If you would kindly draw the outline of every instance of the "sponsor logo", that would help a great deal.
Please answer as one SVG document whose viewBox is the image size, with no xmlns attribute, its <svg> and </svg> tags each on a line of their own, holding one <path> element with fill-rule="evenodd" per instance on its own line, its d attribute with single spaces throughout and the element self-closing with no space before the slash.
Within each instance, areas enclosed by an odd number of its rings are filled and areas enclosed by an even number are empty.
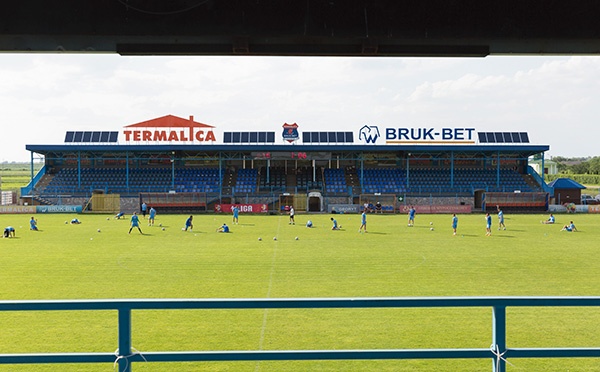
<svg viewBox="0 0 600 372">
<path fill-rule="evenodd" d="M 376 126 L 372 126 L 364 125 L 359 131 L 359 140 L 365 141 L 367 143 L 376 143 L 377 139 L 380 137 L 380 133 L 378 127 Z"/>
<path fill-rule="evenodd" d="M 282 136 L 285 141 L 290 142 L 290 143 L 298 140 L 299 138 L 298 126 L 296 123 L 290 124 L 284 123 L 283 126 L 283 131 Z"/>
<path fill-rule="evenodd" d="M 385 135 L 386 143 L 422 143 L 426 144 L 447 143 L 453 143 L 457 142 L 466 143 L 475 143 L 475 128 L 441 128 L 441 130 L 434 128 L 423 128 L 386 128 Z"/>
<path fill-rule="evenodd" d="M 132 125 L 126 126 L 123 132 L 126 142 L 199 142 L 203 143 L 216 141 L 216 137 L 213 131 L 214 127 L 206 124 L 195 122 L 191 116 L 189 120 L 170 115 L 163 117 Z"/>
</svg>

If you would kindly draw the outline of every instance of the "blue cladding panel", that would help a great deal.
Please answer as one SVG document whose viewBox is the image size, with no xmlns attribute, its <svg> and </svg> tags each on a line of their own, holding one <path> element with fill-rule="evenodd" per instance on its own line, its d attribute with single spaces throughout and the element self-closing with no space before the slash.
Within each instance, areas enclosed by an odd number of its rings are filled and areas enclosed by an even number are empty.
<svg viewBox="0 0 600 372">
<path fill-rule="evenodd" d="M 67 131 L 66 133 L 64 142 L 66 143 L 70 143 L 73 142 L 74 134 L 75 133 L 71 131 Z"/>
</svg>

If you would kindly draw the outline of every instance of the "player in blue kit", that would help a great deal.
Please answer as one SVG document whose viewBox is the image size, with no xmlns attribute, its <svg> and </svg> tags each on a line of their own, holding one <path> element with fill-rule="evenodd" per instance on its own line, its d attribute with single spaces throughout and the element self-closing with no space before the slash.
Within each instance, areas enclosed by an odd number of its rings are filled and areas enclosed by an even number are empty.
<svg viewBox="0 0 600 372">
<path fill-rule="evenodd" d="M 546 220 L 545 221 L 541 221 L 541 223 L 546 224 L 554 224 L 555 222 L 555 217 L 552 215 L 554 214 L 550 214 L 549 218 Z"/>
<path fill-rule="evenodd" d="M 193 217 L 191 214 L 187 220 L 186 219 L 184 231 L 187 231 L 188 229 L 192 230 L 193 229 L 193 225 L 192 220 L 193 222 Z"/>
<path fill-rule="evenodd" d="M 408 213 L 408 226 L 414 226 L 414 222 L 416 211 L 414 207 L 412 206 L 411 206 Z"/>
<path fill-rule="evenodd" d="M 11 226 L 7 226 L 4 230 L 3 235 L 4 238 L 8 238 L 15 237 L 16 235 L 15 228 Z"/>
<path fill-rule="evenodd" d="M 230 229 L 229 231 L 229 226 L 228 226 L 224 223 L 222 226 L 217 229 L 217 232 L 228 233 L 229 233 Z"/>
<path fill-rule="evenodd" d="M 239 224 L 239 209 L 237 205 L 236 205 L 232 207 L 233 217 L 233 223 L 235 224 Z"/>
<path fill-rule="evenodd" d="M 578 231 L 573 222 L 571 220 L 569 224 L 564 226 L 561 230 L 561 231 L 574 232 Z"/>
<path fill-rule="evenodd" d="M 153 226 L 155 221 L 156 211 L 152 206 L 149 211 L 149 226 Z"/>
<path fill-rule="evenodd" d="M 359 228 L 359 233 L 363 232 L 363 228 L 365 233 L 367 232 L 367 219 L 366 212 L 364 209 L 361 215 L 361 225 Z"/>
<path fill-rule="evenodd" d="M 454 215 L 453 213 L 452 222 L 453 235 L 456 235 L 458 222 L 458 218 L 455 213 Z"/>
<path fill-rule="evenodd" d="M 332 226 L 332 230 L 338 230 L 342 227 L 340 226 L 338 226 L 337 220 L 332 217 L 331 220 L 333 225 Z"/>
<path fill-rule="evenodd" d="M 506 227 L 504 223 L 504 216 L 503 212 L 501 208 L 497 207 L 498 215 L 498 222 L 499 220 L 498 230 L 502 230 L 500 229 L 506 230 Z"/>
<path fill-rule="evenodd" d="M 486 236 L 491 236 L 491 230 L 492 218 L 490 214 L 488 213 L 487 212 L 485 217 L 486 223 Z"/>
<path fill-rule="evenodd" d="M 137 212 L 134 212 L 132 215 L 130 222 L 130 226 L 129 233 L 129 235 L 135 226 L 142 235 L 143 233 L 139 225 L 139 217 L 137 216 Z"/>
<path fill-rule="evenodd" d="M 30 220 L 30 230 L 37 231 L 38 231 L 37 222 L 37 220 L 32 216 Z"/>
</svg>

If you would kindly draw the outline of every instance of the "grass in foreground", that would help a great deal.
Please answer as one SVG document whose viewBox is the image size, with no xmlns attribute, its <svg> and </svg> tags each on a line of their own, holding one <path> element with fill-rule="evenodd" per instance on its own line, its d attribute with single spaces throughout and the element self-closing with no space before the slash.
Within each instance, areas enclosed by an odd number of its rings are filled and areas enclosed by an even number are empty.
<svg viewBox="0 0 600 372">
<path fill-rule="evenodd" d="M 112 216 L 80 215 L 81 225 L 64 224 L 75 216 L 61 215 L 37 215 L 41 232 L 28 231 L 28 215 L 0 215 L 0 226 L 13 225 L 17 230 L 17 239 L 0 239 L 1 300 L 125 298 L 234 298 L 424 296 L 508 296 L 600 295 L 600 265 L 598 217 L 591 215 L 558 215 L 556 226 L 540 225 L 543 215 L 506 215 L 507 230 L 485 237 L 483 215 L 460 215 L 458 236 L 452 236 L 449 215 L 417 215 L 417 227 L 406 227 L 406 216 L 368 215 L 368 234 L 358 234 L 359 215 L 336 215 L 343 231 L 330 231 L 330 215 L 298 215 L 296 225 L 289 225 L 287 216 L 240 216 L 240 225 L 233 225 L 231 235 L 214 232 L 224 222 L 230 223 L 231 215 L 195 215 L 194 232 L 181 232 L 186 215 L 157 215 L 156 227 L 141 225 L 144 235 L 129 230 L 128 220 L 114 220 Z M 487 348 L 491 342 L 491 309 L 407 309 L 331 310 L 141 311 L 133 312 L 133 346 L 141 351 L 180 350 L 248 350 L 396 348 Z M 116 347 L 117 329 L 116 312 L 25 312 L 21 313 L 0 313 L 0 349 L 2 353 L 41 352 L 113 351 Z M 600 343 L 600 309 L 513 309 L 508 309 L 508 347 L 595 346 Z M 135 371 L 298 371 L 315 370 L 338 371 L 430 371 L 447 370 L 478 371 L 490 369 L 490 360 L 430 361 L 345 361 L 303 362 L 134 364 Z M 516 359 L 508 370 L 597 371 L 598 359 L 526 360 Z M 10 366 L 0 366 L 1 371 L 53 371 L 57 366 Z M 61 366 L 59 370 L 102 371 L 113 368 L 106 365 Z M 572 217 L 581 232 L 567 233 L 559 230 Z M 313 219 L 315 229 L 304 228 L 307 218 Z"/>
</svg>

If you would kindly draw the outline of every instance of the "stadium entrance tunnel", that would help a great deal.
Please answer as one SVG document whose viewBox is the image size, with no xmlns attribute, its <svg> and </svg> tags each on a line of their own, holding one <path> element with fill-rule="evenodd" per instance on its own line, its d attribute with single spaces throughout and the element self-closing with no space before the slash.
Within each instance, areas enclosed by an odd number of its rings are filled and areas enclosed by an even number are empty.
<svg viewBox="0 0 600 372">
<path fill-rule="evenodd" d="M 308 212 L 322 212 L 323 210 L 323 198 L 320 192 L 310 192 L 307 198 Z"/>
</svg>

